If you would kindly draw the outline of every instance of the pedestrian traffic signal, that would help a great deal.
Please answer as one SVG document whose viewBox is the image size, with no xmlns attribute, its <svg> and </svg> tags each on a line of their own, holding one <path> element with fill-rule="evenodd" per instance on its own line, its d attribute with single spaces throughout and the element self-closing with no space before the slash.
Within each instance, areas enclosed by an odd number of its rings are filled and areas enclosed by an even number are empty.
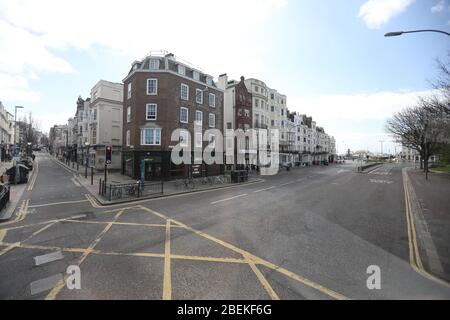
<svg viewBox="0 0 450 320">
<path fill-rule="evenodd" d="M 112 146 L 106 146 L 106 158 L 105 160 L 107 165 L 111 164 L 112 162 Z"/>
</svg>

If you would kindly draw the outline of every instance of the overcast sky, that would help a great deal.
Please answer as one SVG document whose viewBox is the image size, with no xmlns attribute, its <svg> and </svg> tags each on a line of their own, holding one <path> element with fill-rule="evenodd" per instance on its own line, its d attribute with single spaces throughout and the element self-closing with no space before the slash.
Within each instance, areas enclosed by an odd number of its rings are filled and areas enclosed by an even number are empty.
<svg viewBox="0 0 450 320">
<path fill-rule="evenodd" d="M 394 148 L 384 130 L 385 120 L 394 112 L 414 103 L 418 94 L 427 94 L 431 88 L 429 82 L 436 74 L 436 57 L 444 58 L 450 48 L 450 40 L 443 35 L 430 33 L 417 34 L 385 39 L 382 35 L 389 31 L 425 28 L 450 30 L 450 0 L 380 0 L 358 1 L 329 0 L 325 1 L 303 0 L 250 0 L 110 1 L 82 0 L 72 1 L 30 0 L 12 1 L 0 0 L 0 99 L 11 113 L 16 105 L 22 105 L 39 120 L 45 132 L 54 124 L 66 123 L 67 118 L 74 115 L 78 96 L 88 97 L 92 86 L 100 79 L 119 82 L 126 76 L 132 62 L 143 57 L 151 50 L 167 50 L 188 61 L 214 76 L 224 73 L 237 80 L 241 76 L 258 78 L 287 96 L 289 109 L 313 116 L 319 125 L 336 138 L 340 152 L 347 148 L 380 151 L 380 140 L 385 140 L 385 152 Z"/>
</svg>

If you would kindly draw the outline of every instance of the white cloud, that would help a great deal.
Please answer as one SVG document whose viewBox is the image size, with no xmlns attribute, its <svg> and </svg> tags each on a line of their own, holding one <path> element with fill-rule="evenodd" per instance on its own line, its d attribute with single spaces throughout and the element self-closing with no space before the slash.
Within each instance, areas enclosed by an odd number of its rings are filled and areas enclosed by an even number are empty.
<svg viewBox="0 0 450 320">
<path fill-rule="evenodd" d="M 59 50 L 68 48 L 87 49 L 95 45 L 103 46 L 129 55 L 134 59 L 143 57 L 149 50 L 166 49 L 189 60 L 195 58 L 194 64 L 199 64 L 209 72 L 213 62 L 229 55 L 229 50 L 243 50 L 243 61 L 258 60 L 258 53 L 249 54 L 245 51 L 258 52 L 246 43 L 253 38 L 255 27 L 273 14 L 287 5 L 287 0 L 195 0 L 147 1 L 131 0 L 119 5 L 110 2 L 87 0 L 70 1 L 34 0 L 25 0 L 21 1 L 0 1 L 0 10 L 2 18 L 20 28 L 36 35 L 46 46 Z M 254 66 L 255 70 L 260 65 L 256 62 Z"/>
<path fill-rule="evenodd" d="M 441 0 L 432 7 L 431 10 L 432 13 L 439 13 L 444 11 L 446 6 L 445 0 Z"/>
<path fill-rule="evenodd" d="M 25 30 L 16 27 L 0 19 L 0 70 L 12 74 L 21 74 L 29 70 L 41 72 L 43 71 L 69 73 L 74 71 L 71 65 L 67 62 L 51 53 L 46 47 L 45 42 L 41 36 L 35 35 Z"/>
<path fill-rule="evenodd" d="M 2 100 L 23 102 L 21 101 L 30 102 L 36 102 L 40 97 L 39 93 L 29 88 L 28 79 L 22 76 L 16 75 L 11 75 L 4 73 L 0 73 L 0 96 Z"/>
<path fill-rule="evenodd" d="M 14 1 L 0 0 L 0 71 L 13 75 L 19 75 L 30 80 L 38 78 L 43 71 L 69 73 L 75 70 L 60 54 L 66 50 L 88 50 L 96 46 L 101 46 L 132 61 L 143 57 L 151 50 L 165 49 L 189 61 L 214 76 L 224 72 L 241 75 L 242 69 L 254 76 L 260 75 L 264 70 L 262 53 L 269 42 L 255 40 L 255 31 L 262 22 L 286 7 L 288 0 L 197 0 L 187 1 L 183 0 L 153 1 L 130 0 L 123 3 L 98 0 L 61 1 L 51 0 L 28 0 Z"/>
<path fill-rule="evenodd" d="M 386 134 L 384 128 L 385 122 L 395 113 L 415 104 L 419 96 L 431 95 L 432 91 L 413 91 L 399 90 L 395 92 L 385 92 L 367 93 L 343 95 L 334 95 L 307 97 L 289 97 L 289 105 L 291 111 L 296 111 L 302 114 L 306 114 L 313 117 L 319 126 L 323 126 L 328 133 L 335 136 L 337 141 L 345 141 L 345 145 L 353 150 L 358 149 L 364 149 L 368 148 L 373 151 L 379 151 L 379 140 L 390 141 L 393 139 Z"/>
<path fill-rule="evenodd" d="M 405 11 L 407 7 L 411 5 L 415 0 L 369 0 L 360 7 L 358 17 L 363 19 L 369 29 L 379 29 L 383 25 L 389 22 L 390 19 L 396 16 Z"/>
</svg>

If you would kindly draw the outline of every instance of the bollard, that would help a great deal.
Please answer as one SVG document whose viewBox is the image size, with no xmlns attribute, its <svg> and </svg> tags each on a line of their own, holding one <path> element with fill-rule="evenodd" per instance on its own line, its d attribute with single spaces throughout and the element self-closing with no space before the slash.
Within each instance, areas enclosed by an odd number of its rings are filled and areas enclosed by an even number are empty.
<svg viewBox="0 0 450 320">
<path fill-rule="evenodd" d="M 94 178 L 93 175 L 93 167 L 91 167 L 91 185 L 93 185 L 94 184 L 93 179 Z"/>
</svg>

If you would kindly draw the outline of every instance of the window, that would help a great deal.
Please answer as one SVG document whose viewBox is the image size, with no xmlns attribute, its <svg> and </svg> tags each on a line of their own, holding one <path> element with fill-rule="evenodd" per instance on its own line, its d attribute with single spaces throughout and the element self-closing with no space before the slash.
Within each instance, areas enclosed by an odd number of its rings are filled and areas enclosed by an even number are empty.
<svg viewBox="0 0 450 320">
<path fill-rule="evenodd" d="M 215 94 L 210 93 L 209 96 L 209 106 L 211 107 L 215 107 L 216 105 L 216 98 Z"/>
<path fill-rule="evenodd" d="M 259 99 L 255 99 L 255 107 L 259 107 Z"/>
<path fill-rule="evenodd" d="M 194 70 L 193 75 L 194 80 L 195 80 L 199 81 L 200 77 L 200 76 L 199 72 L 195 71 Z"/>
<path fill-rule="evenodd" d="M 274 120 L 271 120 L 271 126 L 274 126 L 275 125 Z"/>
<path fill-rule="evenodd" d="M 147 104 L 146 107 L 146 120 L 156 120 L 157 118 L 157 104 Z"/>
<path fill-rule="evenodd" d="M 259 91 L 259 87 L 257 86 L 255 86 L 255 92 L 258 92 Z"/>
<path fill-rule="evenodd" d="M 157 59 L 150 59 L 149 65 L 149 69 L 154 70 L 158 70 L 160 67 L 160 61 Z"/>
<path fill-rule="evenodd" d="M 271 106 L 271 112 L 274 112 L 275 110 L 274 106 Z"/>
<path fill-rule="evenodd" d="M 181 146 L 184 147 L 188 147 L 189 143 L 189 135 L 188 131 L 182 130 L 181 132 L 180 130 L 179 141 Z"/>
<path fill-rule="evenodd" d="M 130 130 L 127 130 L 126 133 L 126 146 L 130 146 L 132 144 L 130 143 L 131 135 Z"/>
<path fill-rule="evenodd" d="M 178 65 L 178 73 L 182 75 L 185 75 L 186 71 L 186 68 L 184 66 L 180 65 Z"/>
<path fill-rule="evenodd" d="M 212 79 L 209 77 L 206 78 L 206 82 L 208 85 L 212 85 Z"/>
<path fill-rule="evenodd" d="M 141 145 L 161 145 L 161 129 L 145 128 L 146 129 L 141 129 Z"/>
<path fill-rule="evenodd" d="M 131 106 L 130 106 L 128 107 L 127 108 L 127 123 L 131 122 Z"/>
<path fill-rule="evenodd" d="M 209 137 L 209 141 L 208 139 L 209 145 L 209 147 L 214 149 L 215 147 L 215 136 L 214 134 L 210 134 Z"/>
<path fill-rule="evenodd" d="M 189 98 L 189 89 L 188 85 L 184 84 L 181 84 L 181 99 L 186 100 L 190 99 Z"/>
<path fill-rule="evenodd" d="M 196 102 L 199 104 L 203 104 L 203 91 L 199 89 L 196 89 Z"/>
<path fill-rule="evenodd" d="M 203 123 L 203 112 L 201 111 L 196 111 L 195 118 L 195 123 L 198 125 L 202 125 Z"/>
<path fill-rule="evenodd" d="M 215 114 L 211 113 L 209 115 L 209 127 L 211 128 L 215 128 Z"/>
<path fill-rule="evenodd" d="M 131 97 L 131 90 L 132 84 L 130 83 L 132 82 L 128 83 L 127 90 L 127 98 L 130 99 Z"/>
<path fill-rule="evenodd" d="M 202 148 L 203 146 L 203 137 L 202 133 L 196 132 L 195 135 L 195 148 Z"/>
<path fill-rule="evenodd" d="M 281 109 L 281 115 L 284 116 L 284 109 Z"/>
<path fill-rule="evenodd" d="M 180 109 L 180 122 L 183 123 L 188 123 L 188 110 L 189 109 L 182 107 Z"/>
<path fill-rule="evenodd" d="M 244 110 L 245 114 L 246 117 L 250 117 L 250 111 L 247 109 Z"/>
<path fill-rule="evenodd" d="M 97 119 L 97 110 L 95 107 L 93 110 L 93 120 L 96 121 Z"/>
<path fill-rule="evenodd" d="M 147 79 L 147 95 L 157 95 L 158 85 L 158 80 L 156 79 Z"/>
</svg>

